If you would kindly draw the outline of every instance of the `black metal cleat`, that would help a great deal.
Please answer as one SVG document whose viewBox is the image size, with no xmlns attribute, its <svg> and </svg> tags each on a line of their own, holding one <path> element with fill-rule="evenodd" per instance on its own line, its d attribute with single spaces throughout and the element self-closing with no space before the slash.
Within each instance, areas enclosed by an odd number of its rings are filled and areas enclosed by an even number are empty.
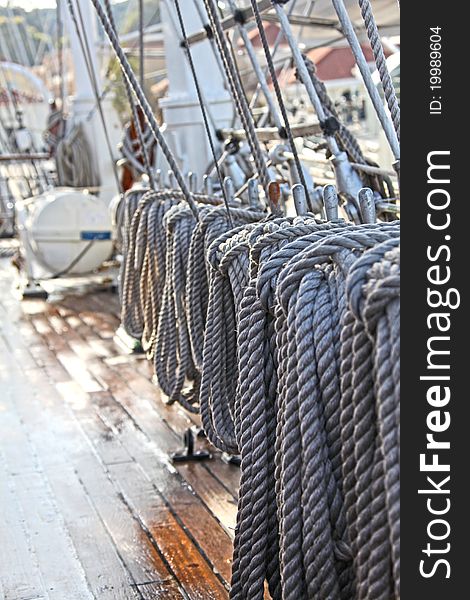
<svg viewBox="0 0 470 600">
<path fill-rule="evenodd" d="M 174 453 L 171 456 L 172 462 L 187 462 L 208 460 L 212 458 L 211 452 L 200 450 L 194 450 L 194 433 L 192 429 L 188 428 L 184 435 L 184 443 L 185 445 L 183 451 Z"/>
<path fill-rule="evenodd" d="M 48 296 L 48 292 L 37 282 L 29 282 L 22 288 L 22 298 L 26 300 L 27 299 L 40 299 L 47 300 Z"/>
</svg>

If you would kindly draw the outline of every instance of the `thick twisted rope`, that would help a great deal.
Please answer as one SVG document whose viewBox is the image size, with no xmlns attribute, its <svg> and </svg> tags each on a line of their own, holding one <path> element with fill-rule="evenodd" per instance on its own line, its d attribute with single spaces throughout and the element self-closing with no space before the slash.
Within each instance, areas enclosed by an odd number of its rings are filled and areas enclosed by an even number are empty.
<svg viewBox="0 0 470 600">
<path fill-rule="evenodd" d="M 398 140 L 400 140 L 400 108 L 392 80 L 386 62 L 386 60 L 376 22 L 373 13 L 370 0 L 358 0 L 370 44 L 372 49 L 387 103 Z"/>
<path fill-rule="evenodd" d="M 159 384 L 168 397 L 192 411 L 199 410 L 208 439 L 221 450 L 241 453 L 241 479 L 234 549 L 231 598 L 241 600 L 263 599 L 266 583 L 273 599 L 290 598 L 392 598 L 399 591 L 398 449 L 398 405 L 397 256 L 399 229 L 396 223 L 353 226 L 341 220 L 325 224 L 308 214 L 301 217 L 270 219 L 251 209 L 232 207 L 235 229 L 231 228 L 224 208 L 201 203 L 198 208 L 199 220 L 173 194 L 149 192 L 138 201 L 129 194 L 127 210 L 129 226 L 123 296 L 134 309 L 129 327 L 141 326 L 145 344 L 152 353 Z"/>
<path fill-rule="evenodd" d="M 247 135 L 247 139 L 251 150 L 258 174 L 265 188 L 267 188 L 270 178 L 267 168 L 265 158 L 261 149 L 256 135 L 254 121 L 245 94 L 235 62 L 228 48 L 226 39 L 222 27 L 218 13 L 218 9 L 213 0 L 204 0 L 204 5 L 206 9 L 210 25 L 213 32 L 215 41 L 220 54 L 227 77 L 230 89 L 237 111 Z"/>
<path fill-rule="evenodd" d="M 161 148 L 170 168 L 173 172 L 186 202 L 187 202 L 195 218 L 197 218 L 197 209 L 193 198 L 187 186 L 178 164 L 161 131 L 154 115 L 152 109 L 141 88 L 125 54 L 120 45 L 114 29 L 102 7 L 99 0 L 91 0 L 97 13 L 98 17 L 111 44 L 121 67 L 122 73 L 127 80 L 142 110 L 150 130 Z"/>
<path fill-rule="evenodd" d="M 295 435 L 290 435 L 287 445 L 275 443 L 276 454 L 283 453 L 284 458 L 277 470 L 277 481 L 283 481 L 283 487 L 273 484 L 278 496 L 281 548 L 277 563 L 282 565 L 283 591 L 285 597 L 307 597 L 319 598 L 330 597 L 353 598 L 353 578 L 349 543 L 343 539 L 346 534 L 346 523 L 341 497 L 340 381 L 339 375 L 341 326 L 339 317 L 345 309 L 345 285 L 338 287 L 333 273 L 328 266 L 321 277 L 309 266 L 303 278 L 297 301 L 289 297 L 287 314 L 280 314 L 268 298 L 269 309 L 276 313 L 276 340 L 280 341 L 279 353 L 273 363 L 278 365 L 278 410 L 277 435 L 285 436 L 293 424 Z M 264 579 L 268 577 L 267 562 L 267 548 L 268 530 L 266 526 L 269 503 L 265 500 L 269 494 L 256 478 L 258 473 L 268 473 L 264 444 L 252 443 L 260 432 L 267 432 L 266 409 L 271 405 L 259 395 L 267 388 L 262 378 L 263 362 L 257 352 L 266 336 L 264 332 L 262 305 L 257 304 L 253 283 L 246 288 L 240 312 L 239 341 L 240 381 L 240 433 L 238 437 L 242 455 L 242 476 L 234 556 L 232 598 L 262 597 Z M 360 231 L 341 248 L 350 256 L 349 262 L 343 257 L 339 274 L 344 280 L 344 264 L 352 264 L 358 257 L 356 246 L 362 244 L 365 248 L 398 233 L 396 225 L 388 226 L 365 226 L 349 229 Z M 320 465 L 316 480 L 315 461 L 325 453 L 317 450 L 326 447 L 331 465 L 329 479 Z M 325 409 L 315 418 L 308 401 L 321 389 Z M 320 244 L 310 259 L 316 261 L 323 254 L 331 260 L 332 245 L 325 247 Z M 306 501 L 324 485 L 324 503 L 322 510 L 317 499 L 313 505 Z M 305 451 L 310 451 L 303 466 L 295 461 L 305 452 L 294 443 L 303 439 L 308 442 Z M 305 398 L 307 409 L 299 415 L 292 398 Z M 318 348 L 319 358 L 316 369 L 312 370 L 311 348 Z M 311 328 L 316 334 L 309 338 L 307 324 L 309 310 L 313 310 Z M 318 439 L 321 446 L 312 446 L 313 431 L 324 432 Z M 280 593 L 270 571 L 272 594 Z M 293 339 L 289 333 L 297 324 L 300 331 Z M 299 257 L 299 245 L 293 242 L 293 256 Z M 318 300 L 312 305 L 311 293 L 316 287 Z M 325 310 L 328 306 L 335 323 L 327 320 Z M 296 506 L 291 501 L 299 489 L 301 493 Z M 300 310 L 297 319 L 291 320 L 290 313 L 295 314 L 294 306 Z M 328 521 L 331 528 L 330 538 L 324 526 Z M 304 280 L 312 274 L 317 284 Z M 300 480 L 288 477 L 288 473 L 300 475 Z M 300 506 L 306 507 L 303 517 L 299 514 Z M 269 548 L 277 547 L 270 536 Z M 253 519 L 255 512 L 264 518 Z M 259 290 L 269 290 L 264 283 Z M 273 236 L 284 231 L 281 227 Z M 291 362 L 295 354 L 298 362 Z M 297 343 L 301 351 L 296 354 Z"/>
<path fill-rule="evenodd" d="M 355 265 L 348 288 L 351 310 L 358 321 L 354 342 L 365 338 L 369 340 L 371 369 L 368 374 L 375 382 L 370 393 L 359 400 L 353 416 L 354 422 L 360 424 L 368 414 L 371 423 L 367 431 L 362 429 L 357 441 L 362 446 L 366 442 L 372 445 L 366 452 L 363 447 L 355 454 L 354 491 L 357 508 L 349 517 L 353 527 L 351 541 L 357 544 L 357 572 L 359 597 L 376 598 L 399 596 L 399 431 L 398 427 L 399 415 L 399 251 L 397 241 L 391 240 L 378 246 Z M 364 488 L 368 479 L 371 490 Z"/>
</svg>

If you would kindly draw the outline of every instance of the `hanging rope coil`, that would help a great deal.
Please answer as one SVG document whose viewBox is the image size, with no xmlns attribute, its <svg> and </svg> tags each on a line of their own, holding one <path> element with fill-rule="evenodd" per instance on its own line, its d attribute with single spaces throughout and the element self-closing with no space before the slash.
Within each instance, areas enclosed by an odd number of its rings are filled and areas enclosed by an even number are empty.
<svg viewBox="0 0 470 600">
<path fill-rule="evenodd" d="M 276 291 L 276 305 L 271 307 L 271 323 L 263 318 L 263 308 L 257 297 L 254 281 L 246 288 L 241 310 L 239 328 L 241 428 L 242 476 L 234 557 L 232 598 L 262 598 L 264 578 L 268 581 L 273 598 L 279 594 L 275 560 L 272 555 L 272 527 L 267 515 L 276 512 L 280 526 L 280 552 L 277 565 L 282 564 L 282 597 L 352 597 L 351 551 L 347 542 L 343 540 L 346 524 L 341 501 L 340 473 L 339 402 L 340 398 L 339 365 L 340 316 L 345 306 L 344 268 L 358 258 L 356 247 L 367 247 L 398 233 L 396 226 L 362 226 L 353 237 L 354 227 L 336 229 L 336 233 L 315 244 L 308 244 L 310 250 L 300 253 L 296 241 L 294 256 L 281 270 Z M 268 451 L 273 445 L 264 443 L 272 438 L 275 430 L 276 479 L 264 476 L 274 462 Z M 329 264 L 319 269 L 322 258 L 330 263 L 334 246 L 340 252 L 336 269 Z M 259 473 L 263 473 L 263 483 L 271 481 L 271 490 L 260 487 Z M 277 493 L 277 511 L 266 499 Z M 270 356 L 268 340 L 279 346 Z M 277 363 L 277 385 L 272 369 Z M 255 523 L 254 514 L 264 516 Z M 277 409 L 277 423 L 271 422 Z M 325 463 L 325 451 L 330 461 Z"/>
<path fill-rule="evenodd" d="M 79 123 L 74 126 L 58 143 L 55 156 L 57 170 L 58 182 L 60 186 L 98 188 L 100 184 L 100 178 L 94 162 L 83 124 Z"/>
<path fill-rule="evenodd" d="M 118 279 L 118 287 L 120 299 L 122 303 L 123 282 L 125 278 L 126 264 L 126 259 L 130 242 L 130 228 L 132 217 L 138 205 L 139 201 L 148 190 L 143 188 L 132 188 L 123 195 L 116 198 L 109 207 L 112 212 L 112 225 L 115 232 L 115 243 L 117 252 L 122 256 Z"/>
<path fill-rule="evenodd" d="M 137 267 L 142 267 L 144 260 L 150 267 L 153 279 L 151 289 L 155 292 L 153 304 L 147 304 L 148 310 L 152 310 L 155 317 L 151 320 L 147 318 L 147 324 L 153 323 L 151 331 L 156 332 L 155 323 L 158 319 L 159 310 L 165 279 L 166 239 L 166 231 L 163 225 L 163 217 L 171 207 L 185 200 L 183 193 L 173 190 L 147 191 L 143 197 L 138 192 L 131 190 L 125 195 L 124 226 L 122 237 L 123 241 L 124 257 L 121 267 L 120 279 L 121 299 L 121 323 L 128 334 L 137 339 L 141 339 L 144 329 L 144 309 L 141 298 L 140 283 L 142 276 Z M 147 247 L 147 224 L 145 220 L 140 224 L 141 218 L 146 216 L 149 206 L 154 201 L 158 207 L 157 214 L 153 215 L 151 224 L 150 247 Z M 210 205 L 219 205 L 223 199 L 205 196 L 201 194 L 193 194 L 194 200 Z M 154 256 L 157 251 L 158 262 L 150 261 L 150 255 Z M 153 354 L 154 336 L 148 351 Z M 137 234 L 138 230 L 140 245 L 137 244 Z M 147 278 L 142 279 L 146 286 Z"/>
<path fill-rule="evenodd" d="M 247 208 L 224 189 L 224 199 L 194 194 L 179 182 L 183 192 L 165 191 L 126 195 L 122 245 L 125 255 L 122 270 L 122 323 L 127 332 L 140 339 L 154 367 L 157 382 L 170 403 L 176 402 L 192 413 L 199 413 L 208 440 L 219 450 L 241 456 L 241 473 L 230 592 L 231 600 L 263 600 L 268 587 L 271 599 L 386 600 L 399 597 L 400 582 L 399 487 L 399 223 L 375 223 L 373 191 L 361 189 L 356 205 L 358 226 L 337 218 L 334 209 L 332 221 L 323 221 L 308 213 L 293 218 L 267 214 L 258 207 Z M 266 187 L 270 178 L 241 82 L 213 0 L 204 0 L 209 22 L 261 182 Z M 297 50 L 280 0 L 273 5 L 295 56 L 295 62 L 324 128 L 337 112 L 314 68 Z M 356 164 L 368 164 L 351 132 L 342 126 L 324 131 L 330 150 L 336 157 L 343 149 Z M 374 180 L 374 188 L 383 191 L 382 182 Z M 182 36 L 187 40 L 181 14 Z"/>
<path fill-rule="evenodd" d="M 171 402 L 177 401 L 195 411 L 194 404 L 199 401 L 199 386 L 200 378 L 196 366 L 200 361 L 202 353 L 201 342 L 204 337 L 204 318 L 207 307 L 207 298 L 204 294 L 204 287 L 207 276 L 204 266 L 204 257 L 207 246 L 215 238 L 230 229 L 230 221 L 235 225 L 257 221 L 264 218 L 265 214 L 248 209 L 230 207 L 230 215 L 221 207 L 216 208 L 202 207 L 200 214 L 200 224 L 196 224 L 191 215 L 184 206 L 177 206 L 166 215 L 167 240 L 166 279 L 158 326 L 155 360 L 155 370 L 159 383 Z M 195 381 L 192 389 L 183 394 L 183 387 L 187 379 Z"/>
<path fill-rule="evenodd" d="M 348 285 L 349 307 L 348 321 L 355 323 L 344 334 L 353 350 L 353 360 L 344 364 L 346 385 L 353 388 L 347 395 L 352 401 L 349 411 L 350 423 L 344 425 L 342 435 L 344 439 L 343 453 L 348 460 L 345 464 L 344 481 L 345 502 L 348 526 L 357 575 L 358 597 L 363 598 L 399 597 L 399 352 L 399 250 L 397 240 L 390 240 L 367 253 L 354 265 Z M 362 373 L 362 388 L 354 389 L 357 384 L 356 372 Z M 364 393 L 364 386 L 368 386 L 368 393 Z M 350 454 L 352 444 L 356 450 Z"/>
<path fill-rule="evenodd" d="M 230 598 L 238 600 L 263 599 L 266 582 L 272 598 L 361 599 L 394 597 L 399 589 L 398 448 L 398 348 L 399 227 L 397 222 L 353 225 L 340 219 L 325 223 L 308 214 L 296 217 L 267 218 L 264 212 L 235 205 L 231 207 L 232 229 L 224 206 L 213 206 L 214 199 L 199 197 L 197 221 L 189 207 L 173 191 L 126 194 L 126 256 L 123 286 L 123 323 L 128 331 L 139 335 L 154 364 L 157 381 L 170 402 L 177 402 L 191 412 L 199 412 L 208 440 L 222 451 L 241 454 L 241 474 Z"/>
</svg>

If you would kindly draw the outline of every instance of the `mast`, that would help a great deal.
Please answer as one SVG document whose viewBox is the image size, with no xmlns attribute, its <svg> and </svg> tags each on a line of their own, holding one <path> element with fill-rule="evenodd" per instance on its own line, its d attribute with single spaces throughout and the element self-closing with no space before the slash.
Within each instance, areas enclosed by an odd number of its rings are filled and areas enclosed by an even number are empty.
<svg viewBox="0 0 470 600">
<path fill-rule="evenodd" d="M 166 126 L 167 138 L 172 150 L 179 161 L 184 173 L 190 171 L 197 174 L 199 182 L 208 166 L 213 160 L 193 79 L 185 51 L 181 46 L 182 36 L 173 4 L 164 0 L 161 3 L 161 12 L 169 88 L 168 96 L 160 101 Z M 233 116 L 233 107 L 229 94 L 224 86 L 224 80 L 209 41 L 205 40 L 190 47 L 200 87 L 214 121 L 217 128 L 230 127 Z M 187 35 L 191 34 L 202 29 L 204 25 L 196 5 L 196 0 L 184 0 L 180 4 Z M 213 141 L 216 133 L 211 131 Z"/>
<path fill-rule="evenodd" d="M 68 7 L 64 11 L 65 1 L 61 0 L 61 10 L 63 10 L 69 36 L 75 76 L 76 92 L 72 102 L 72 118 L 74 123 L 82 123 L 94 161 L 98 168 L 101 182 L 100 195 L 107 203 L 119 192 L 114 174 L 113 162 L 108 149 L 104 127 L 97 105 L 95 92 L 92 81 L 92 76 L 96 82 L 98 96 L 102 95 L 102 83 L 97 62 L 97 28 L 92 6 L 90 0 L 72 0 L 80 30 L 82 19 L 85 36 L 81 35 L 85 48 L 88 43 L 90 57 L 85 60 L 83 49 Z M 117 115 L 112 105 L 112 98 L 108 94 L 101 102 L 107 130 L 110 139 L 114 162 L 119 158 L 117 149 L 121 136 L 122 128 Z"/>
</svg>

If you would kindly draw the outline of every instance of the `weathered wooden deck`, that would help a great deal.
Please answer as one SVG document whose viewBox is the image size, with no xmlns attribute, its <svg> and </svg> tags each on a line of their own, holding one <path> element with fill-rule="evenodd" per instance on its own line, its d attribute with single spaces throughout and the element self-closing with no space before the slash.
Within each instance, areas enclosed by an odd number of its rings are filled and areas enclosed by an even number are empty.
<svg viewBox="0 0 470 600">
<path fill-rule="evenodd" d="M 223 463 L 218 456 L 209 463 L 170 464 L 168 454 L 182 446 L 182 433 L 192 420 L 180 408 L 163 404 L 155 387 L 150 381 L 151 368 L 145 359 L 126 355 L 112 340 L 117 325 L 117 298 L 107 291 L 85 296 L 68 296 L 58 301 L 31 300 L 20 302 L 15 289 L 16 276 L 7 258 L 0 258 L 0 597 L 6 600 L 85 600 L 91 598 L 106 600 L 165 598 L 227 599 L 239 468 Z"/>
</svg>

